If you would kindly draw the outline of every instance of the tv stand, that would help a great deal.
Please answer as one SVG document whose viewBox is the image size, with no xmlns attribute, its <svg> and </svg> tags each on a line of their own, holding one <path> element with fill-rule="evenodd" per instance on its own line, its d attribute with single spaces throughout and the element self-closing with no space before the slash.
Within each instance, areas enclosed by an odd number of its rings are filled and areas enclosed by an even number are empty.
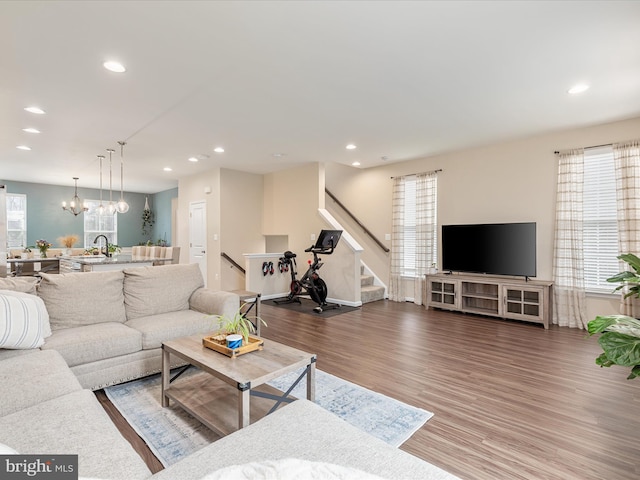
<svg viewBox="0 0 640 480">
<path fill-rule="evenodd" d="M 547 281 L 494 276 L 465 274 L 426 274 L 426 303 L 427 307 L 498 317 L 508 319 L 526 321 L 543 324 L 546 330 L 549 326 L 552 314 L 552 297 L 551 293 L 553 282 Z"/>
</svg>

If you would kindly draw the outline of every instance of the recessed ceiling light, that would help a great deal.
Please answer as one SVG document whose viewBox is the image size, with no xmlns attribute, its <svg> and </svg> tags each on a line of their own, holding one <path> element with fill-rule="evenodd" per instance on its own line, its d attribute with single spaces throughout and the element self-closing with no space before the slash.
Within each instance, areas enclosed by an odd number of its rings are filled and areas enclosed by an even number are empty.
<svg viewBox="0 0 640 480">
<path fill-rule="evenodd" d="M 577 84 L 570 88 L 568 91 L 569 94 L 577 94 L 582 93 L 589 89 L 589 86 L 585 84 Z"/>
<path fill-rule="evenodd" d="M 38 129 L 29 127 L 30 128 L 26 128 L 22 129 L 23 131 L 28 133 L 32 133 L 36 134 L 41 133 Z"/>
<path fill-rule="evenodd" d="M 117 73 L 122 73 L 126 71 L 126 69 L 121 63 L 114 61 L 107 61 L 103 63 L 103 65 L 107 70 Z"/>
<path fill-rule="evenodd" d="M 170 167 L 164 167 L 164 169 L 163 170 L 167 172 L 173 171 L 172 170 L 172 168 Z"/>
<path fill-rule="evenodd" d="M 362 164 L 358 161 L 355 161 L 350 165 L 355 166 L 359 166 Z"/>
<path fill-rule="evenodd" d="M 25 145 L 20 145 L 16 147 L 16 148 L 27 151 L 31 150 L 31 148 Z"/>
<path fill-rule="evenodd" d="M 198 162 L 199 160 L 198 158 L 194 157 L 190 157 L 187 159 L 191 162 Z"/>
<path fill-rule="evenodd" d="M 45 114 L 45 111 L 40 108 L 35 106 L 30 106 L 32 107 L 27 107 L 23 109 L 31 113 L 38 114 Z"/>
<path fill-rule="evenodd" d="M 279 158 L 286 156 L 286 155 L 287 154 L 283 153 L 275 152 L 277 153 L 272 153 L 272 157 Z"/>
<path fill-rule="evenodd" d="M 215 149 L 214 147 L 214 152 L 219 153 L 224 153 L 224 148 L 220 147 L 216 147 Z"/>
<path fill-rule="evenodd" d="M 352 144 L 348 144 L 345 149 L 352 150 L 357 148 L 356 145 Z"/>
</svg>

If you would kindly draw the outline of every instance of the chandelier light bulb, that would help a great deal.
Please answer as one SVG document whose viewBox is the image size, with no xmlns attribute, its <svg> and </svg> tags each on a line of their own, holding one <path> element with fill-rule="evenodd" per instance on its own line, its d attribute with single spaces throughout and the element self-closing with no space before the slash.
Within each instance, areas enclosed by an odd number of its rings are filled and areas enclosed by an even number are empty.
<svg viewBox="0 0 640 480">
<path fill-rule="evenodd" d="M 124 200 L 123 185 L 124 158 L 123 149 L 126 142 L 122 141 L 117 141 L 120 146 L 120 160 L 121 158 L 120 167 L 120 179 L 121 193 L 120 198 L 116 205 L 116 212 L 123 214 L 129 212 L 129 207 L 128 203 Z"/>
</svg>

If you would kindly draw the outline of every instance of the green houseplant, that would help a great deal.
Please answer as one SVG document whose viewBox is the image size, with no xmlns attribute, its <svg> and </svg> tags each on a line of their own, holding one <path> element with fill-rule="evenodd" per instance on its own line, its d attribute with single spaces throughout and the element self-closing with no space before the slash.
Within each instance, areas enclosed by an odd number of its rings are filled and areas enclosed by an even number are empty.
<svg viewBox="0 0 640 480">
<path fill-rule="evenodd" d="M 640 320 L 624 315 L 610 315 L 606 316 L 598 316 L 587 324 L 588 335 L 600 334 L 598 341 L 603 350 L 602 354 L 596 358 L 596 363 L 602 367 L 608 367 L 615 365 L 631 367 L 631 371 L 627 379 L 633 379 L 640 376 Z M 614 291 L 618 291 L 624 288 L 628 289 L 623 298 L 633 297 L 640 298 L 640 258 L 633 254 L 628 253 L 616 257 L 626 262 L 631 268 L 608 278 L 607 282 L 620 284 Z"/>
<path fill-rule="evenodd" d="M 242 304 L 238 310 L 231 317 L 224 314 L 213 316 L 217 321 L 217 327 L 219 331 L 219 335 L 226 337 L 227 335 L 236 334 L 242 335 L 245 343 L 248 342 L 249 335 L 256 332 L 256 328 L 250 319 L 241 311 L 246 304 Z M 253 317 L 256 323 L 260 322 L 265 326 L 267 326 L 266 322 L 257 316 Z"/>
</svg>

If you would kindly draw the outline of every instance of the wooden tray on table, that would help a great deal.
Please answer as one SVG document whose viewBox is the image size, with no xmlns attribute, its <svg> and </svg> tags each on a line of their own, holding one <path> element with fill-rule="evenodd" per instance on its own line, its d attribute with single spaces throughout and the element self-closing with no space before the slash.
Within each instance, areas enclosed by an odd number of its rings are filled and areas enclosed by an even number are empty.
<svg viewBox="0 0 640 480">
<path fill-rule="evenodd" d="M 240 347 L 235 349 L 231 349 L 212 340 L 215 335 L 207 336 L 202 339 L 203 345 L 207 348 L 211 349 L 228 356 L 232 358 L 251 352 L 263 349 L 264 340 L 258 337 L 251 335 L 248 338 L 248 343 L 243 341 L 243 345 Z"/>
</svg>

